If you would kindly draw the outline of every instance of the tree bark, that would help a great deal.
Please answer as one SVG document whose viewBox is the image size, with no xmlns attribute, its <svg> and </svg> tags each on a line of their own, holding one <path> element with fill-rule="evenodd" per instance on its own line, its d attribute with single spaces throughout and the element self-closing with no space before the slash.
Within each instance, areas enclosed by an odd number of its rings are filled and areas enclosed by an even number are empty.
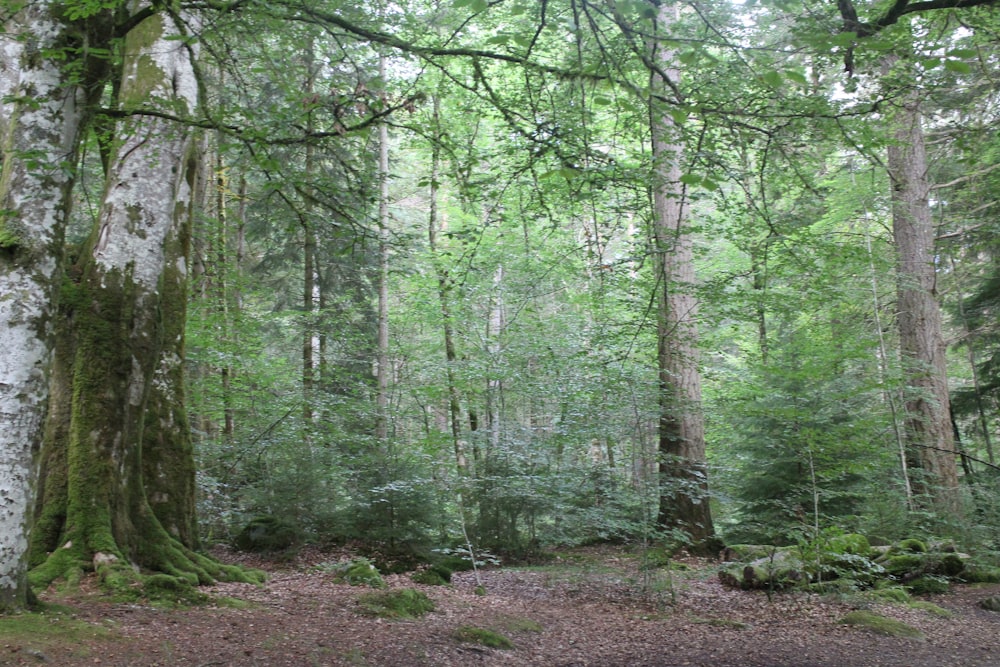
<svg viewBox="0 0 1000 667">
<path fill-rule="evenodd" d="M 74 25 L 64 20 L 57 2 L 28 2 L 5 18 L 4 33 L 12 38 L 4 40 L 0 89 L 3 99 L 2 171 L 0 177 L 0 336 L 4 342 L 0 354 L 0 507 L 0 612 L 25 607 L 30 595 L 26 575 L 36 468 L 35 455 L 41 445 L 48 392 L 48 373 L 52 347 L 52 318 L 59 291 L 63 238 L 69 212 L 80 138 L 107 64 L 84 57 L 68 63 L 63 57 L 63 45 L 106 46 L 97 36 L 111 33 L 103 23 L 108 18 L 103 12 L 91 17 L 85 25 Z"/>
<path fill-rule="evenodd" d="M 107 586 L 129 593 L 139 567 L 172 575 L 187 584 L 208 583 L 221 574 L 240 576 L 185 548 L 183 540 L 193 541 L 193 468 L 189 441 L 172 441 L 167 434 L 183 426 L 178 388 L 164 385 L 178 382 L 183 322 L 183 285 L 188 267 L 184 255 L 195 164 L 193 148 L 187 129 L 161 119 L 135 116 L 119 125 L 97 228 L 85 248 L 76 282 L 67 288 L 73 309 L 76 352 L 72 372 L 72 405 L 66 455 L 66 513 L 57 548 L 32 574 L 32 581 L 39 584 L 94 568 Z M 159 102 L 179 114 L 191 113 L 198 101 L 192 66 L 193 46 L 186 43 L 178 26 L 164 15 L 154 14 L 135 27 L 125 39 L 119 103 L 125 110 Z M 177 537 L 172 538 L 151 507 L 170 510 L 166 524 Z M 157 495 L 152 504 L 147 496 L 146 480 Z M 145 434 L 146 423 L 160 430 L 155 434 Z M 144 462 L 144 444 L 153 446 Z M 177 320 L 165 324 L 164 316 Z"/>
<path fill-rule="evenodd" d="M 659 446 L 661 487 L 658 523 L 662 529 L 683 531 L 695 549 L 711 549 L 714 528 L 709 505 L 698 347 L 697 301 L 693 291 L 695 282 L 691 235 L 686 225 L 687 209 L 680 165 L 683 152 L 676 123 L 661 105 L 654 102 L 651 106 L 652 155 L 654 166 L 653 201 L 653 237 L 656 260 L 658 317 L 657 322 L 659 397 Z M 663 37 L 674 21 L 675 8 L 664 2 L 658 9 L 653 61 L 660 69 L 652 74 L 652 88 L 660 95 L 668 95 L 680 79 L 673 51 L 666 46 Z"/>
<path fill-rule="evenodd" d="M 920 471 L 912 478 L 915 493 L 923 498 L 942 518 L 959 516 L 960 509 L 955 445 L 951 426 L 945 352 L 940 310 L 936 290 L 936 269 L 934 261 L 934 230 L 928 198 L 930 190 L 919 98 L 917 92 L 904 95 L 892 116 L 892 137 L 887 156 L 891 190 L 893 229 L 897 255 L 897 286 L 898 322 L 906 395 L 906 428 L 910 471 Z M 883 61 L 883 75 L 887 75 L 901 59 L 893 55 Z"/>
</svg>

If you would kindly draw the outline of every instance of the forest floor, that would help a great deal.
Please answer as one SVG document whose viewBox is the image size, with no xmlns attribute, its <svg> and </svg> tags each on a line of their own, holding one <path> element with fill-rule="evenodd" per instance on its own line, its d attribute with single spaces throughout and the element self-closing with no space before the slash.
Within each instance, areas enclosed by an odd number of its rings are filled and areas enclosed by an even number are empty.
<svg viewBox="0 0 1000 667">
<path fill-rule="evenodd" d="M 717 564 L 689 559 L 685 570 L 641 572 L 637 553 L 607 547 L 569 551 L 543 566 L 499 568 L 479 572 L 486 595 L 477 595 L 475 573 L 455 573 L 451 586 L 419 586 L 403 574 L 386 577 L 390 589 L 417 588 L 435 602 L 435 610 L 417 620 L 390 621 L 361 615 L 358 599 L 367 589 L 334 583 L 322 566 L 348 558 L 348 553 L 305 551 L 289 562 L 275 563 L 228 552 L 216 553 L 222 559 L 268 570 L 269 578 L 265 585 L 222 583 L 209 589 L 215 603 L 176 609 L 110 602 L 83 589 L 69 598 L 46 592 L 42 598 L 59 606 L 32 622 L 45 625 L 38 630 L 11 634 L 8 619 L 0 619 L 0 665 L 31 665 L 145 667 L 475 666 L 646 667 L 983 667 L 1000 665 L 1000 614 L 978 608 L 978 600 L 1000 593 L 1000 585 L 959 587 L 931 599 L 935 607 L 876 602 L 857 596 L 843 598 L 792 593 L 773 595 L 727 589 L 717 581 Z M 839 623 L 845 614 L 861 607 L 917 627 L 923 636 L 909 639 L 877 635 Z M 455 630 L 464 626 L 491 629 L 513 640 L 513 649 L 489 648 L 457 638 Z"/>
</svg>

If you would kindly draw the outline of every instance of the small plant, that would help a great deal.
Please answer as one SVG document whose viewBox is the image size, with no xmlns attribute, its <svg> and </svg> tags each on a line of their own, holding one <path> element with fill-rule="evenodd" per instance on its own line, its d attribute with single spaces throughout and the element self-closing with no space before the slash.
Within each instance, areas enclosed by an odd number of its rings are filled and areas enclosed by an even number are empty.
<svg viewBox="0 0 1000 667">
<path fill-rule="evenodd" d="M 922 634 L 919 630 L 900 621 L 882 616 L 868 611 L 856 610 L 849 613 L 841 619 L 840 623 L 868 631 L 877 634 L 891 637 L 922 638 Z"/>
<path fill-rule="evenodd" d="M 514 648 L 513 642 L 505 636 L 492 630 L 470 626 L 462 626 L 453 631 L 453 637 L 459 641 L 465 643 L 474 643 L 491 648 L 506 649 L 510 649 Z"/>
<path fill-rule="evenodd" d="M 363 615 L 392 619 L 409 619 L 421 617 L 435 608 L 433 601 L 423 592 L 412 589 L 402 589 L 394 591 L 384 591 L 368 593 L 360 596 L 358 600 Z"/>
</svg>

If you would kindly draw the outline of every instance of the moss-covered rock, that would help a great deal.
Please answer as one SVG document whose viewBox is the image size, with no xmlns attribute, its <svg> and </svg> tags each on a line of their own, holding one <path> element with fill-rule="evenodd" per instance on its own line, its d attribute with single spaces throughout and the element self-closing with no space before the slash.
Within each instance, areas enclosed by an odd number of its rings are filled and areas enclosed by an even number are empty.
<svg viewBox="0 0 1000 667">
<path fill-rule="evenodd" d="M 900 541 L 894 546 L 894 550 L 900 553 L 910 553 L 914 554 L 921 553 L 926 553 L 928 550 L 926 544 L 921 540 L 913 538 L 909 538 Z"/>
<path fill-rule="evenodd" d="M 433 601 L 423 592 L 412 589 L 400 589 L 402 590 L 373 592 L 363 595 L 358 598 L 360 610 L 363 615 L 392 619 L 399 619 L 418 618 L 432 611 L 435 607 Z"/>
<path fill-rule="evenodd" d="M 989 611 L 1000 612 L 1000 596 L 991 596 L 980 600 L 979 605 L 982 608 Z"/>
<path fill-rule="evenodd" d="M 852 533 L 830 536 L 825 545 L 825 551 L 834 554 L 848 554 L 864 556 L 868 556 L 872 553 L 872 548 L 867 537 L 861 534 Z"/>
<path fill-rule="evenodd" d="M 336 582 L 348 584 L 354 586 L 369 586 L 373 588 L 385 588 L 386 584 L 381 574 L 374 564 L 366 558 L 362 557 L 323 568 L 332 574 Z"/>
<path fill-rule="evenodd" d="M 907 584 L 908 590 L 915 595 L 925 595 L 946 593 L 949 589 L 949 584 L 946 578 L 932 575 L 927 575 L 916 578 Z"/>
</svg>

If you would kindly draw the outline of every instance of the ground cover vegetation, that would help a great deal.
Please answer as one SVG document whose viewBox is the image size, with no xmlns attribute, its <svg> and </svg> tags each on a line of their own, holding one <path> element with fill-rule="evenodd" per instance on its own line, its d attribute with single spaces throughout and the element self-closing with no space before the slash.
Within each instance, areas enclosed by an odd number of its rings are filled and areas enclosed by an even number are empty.
<svg viewBox="0 0 1000 667">
<path fill-rule="evenodd" d="M 0 495 L 0 608 L 19 610 L 50 585 L 77 585 L 90 575 L 120 597 L 198 599 L 195 587 L 222 580 L 260 582 L 263 574 L 205 555 L 215 542 L 291 557 L 305 544 L 356 545 L 352 559 L 317 569 L 341 582 L 382 586 L 384 576 L 408 571 L 417 585 L 448 585 L 453 573 L 545 559 L 551 548 L 600 543 L 657 547 L 668 565 L 678 551 L 733 560 L 721 578 L 738 589 L 871 592 L 900 598 L 943 590 L 951 583 L 996 580 L 999 477 L 993 442 L 998 425 L 997 248 L 997 3 L 990 0 L 885 3 L 776 0 L 701 3 L 634 0 L 455 0 L 360 5 L 331 1 L 130 3 L 71 0 L 4 4 L 0 198 Z M 470 626 L 455 631 L 468 643 L 503 644 L 505 630 Z M 399 591 L 375 591 L 369 601 L 392 601 Z"/>
</svg>

